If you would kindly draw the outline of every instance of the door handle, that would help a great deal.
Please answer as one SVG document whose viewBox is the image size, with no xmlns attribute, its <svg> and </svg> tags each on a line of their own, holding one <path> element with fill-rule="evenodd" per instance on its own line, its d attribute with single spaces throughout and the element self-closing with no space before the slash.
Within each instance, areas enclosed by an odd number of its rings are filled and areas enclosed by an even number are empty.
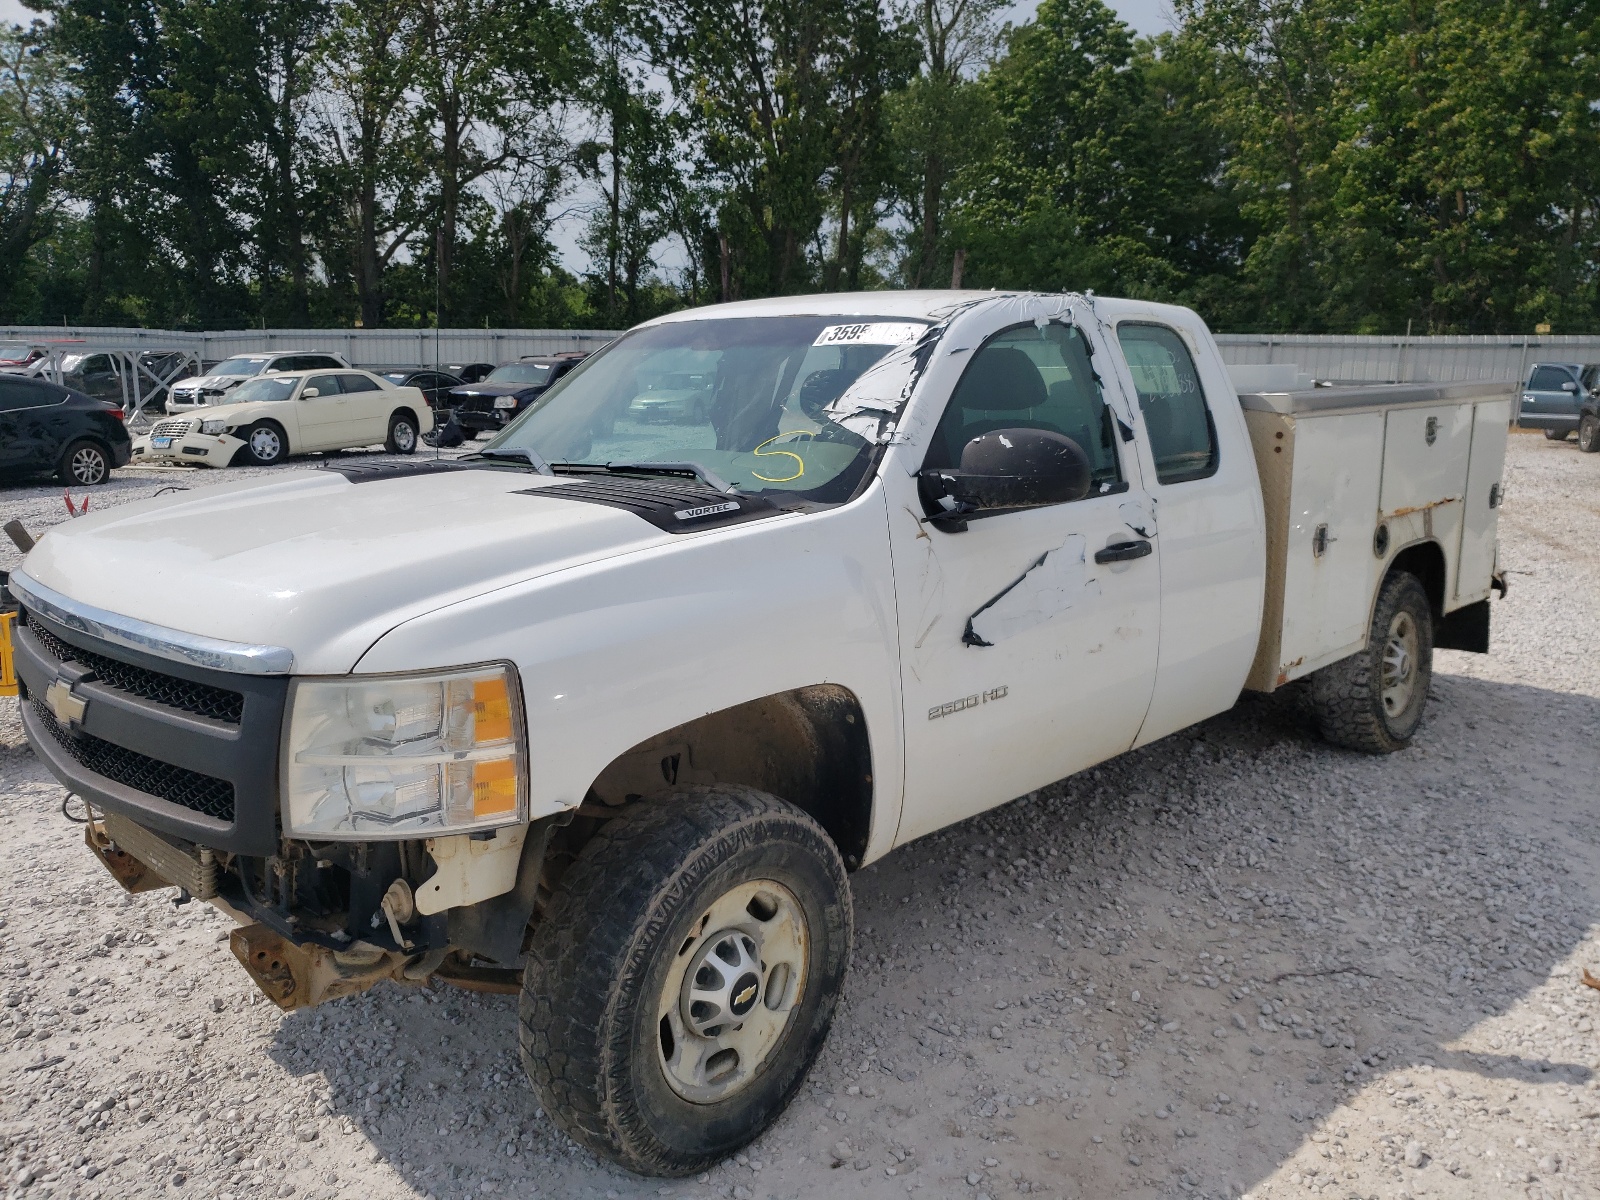
<svg viewBox="0 0 1600 1200">
<path fill-rule="evenodd" d="M 1153 545 L 1147 540 L 1140 539 L 1113 543 L 1095 553 L 1094 562 L 1101 564 L 1130 561 L 1150 555 L 1153 551 Z"/>
</svg>

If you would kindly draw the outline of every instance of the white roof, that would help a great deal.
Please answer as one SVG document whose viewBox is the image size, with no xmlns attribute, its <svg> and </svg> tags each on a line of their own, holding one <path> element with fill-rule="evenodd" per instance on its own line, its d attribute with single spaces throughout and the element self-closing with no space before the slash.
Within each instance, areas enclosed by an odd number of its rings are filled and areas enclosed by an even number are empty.
<svg viewBox="0 0 1600 1200">
<path fill-rule="evenodd" d="M 1015 292 L 943 289 L 939 290 L 893 290 L 784 296 L 724 303 L 671 313 L 646 323 L 650 325 L 687 321 L 744 317 L 802 315 L 897 317 L 937 320 L 957 306 L 970 304 L 976 300 L 1019 295 Z"/>
</svg>

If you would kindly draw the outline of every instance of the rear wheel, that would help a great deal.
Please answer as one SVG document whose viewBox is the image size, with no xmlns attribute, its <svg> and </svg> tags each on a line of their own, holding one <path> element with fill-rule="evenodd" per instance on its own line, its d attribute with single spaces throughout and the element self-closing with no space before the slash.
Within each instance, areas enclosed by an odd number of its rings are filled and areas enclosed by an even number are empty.
<svg viewBox="0 0 1600 1200">
<path fill-rule="evenodd" d="M 98 486 L 109 478 L 111 467 L 109 459 L 104 449 L 93 441 L 79 440 L 69 445 L 63 454 L 57 469 L 57 474 L 61 481 L 70 486 Z"/>
<path fill-rule="evenodd" d="M 410 454 L 415 451 L 418 439 L 417 425 L 414 418 L 406 413 L 396 413 L 391 417 L 385 447 L 389 453 Z"/>
<path fill-rule="evenodd" d="M 1560 441 L 1564 442 L 1568 438 L 1570 431 L 1565 429 L 1556 429 L 1546 428 L 1543 432 L 1545 439 L 1552 441 Z"/>
<path fill-rule="evenodd" d="M 1580 422 L 1577 441 L 1579 450 L 1586 453 L 1594 453 L 1600 450 L 1600 417 L 1593 415 L 1585 415 Z"/>
<path fill-rule="evenodd" d="M 1373 754 L 1389 753 L 1405 748 L 1421 723 L 1431 681 L 1433 626 L 1431 602 L 1417 577 L 1401 570 L 1389 576 L 1379 594 L 1366 649 L 1312 674 L 1312 701 L 1323 736 L 1336 745 Z"/>
<path fill-rule="evenodd" d="M 281 462 L 287 455 L 287 441 L 282 428 L 269 421 L 259 421 L 250 426 L 241 434 L 244 445 L 242 449 L 246 461 L 256 466 L 270 466 Z"/>
<path fill-rule="evenodd" d="M 699 787 L 669 793 L 637 816 L 611 820 L 562 878 L 533 936 L 519 1009 L 522 1063 L 546 1112 L 576 1141 L 632 1171 L 678 1177 L 702 1170 L 759 1136 L 789 1104 L 825 1040 L 847 969 L 853 922 L 849 885 L 837 849 L 813 819 L 775 796 L 739 787 Z"/>
</svg>

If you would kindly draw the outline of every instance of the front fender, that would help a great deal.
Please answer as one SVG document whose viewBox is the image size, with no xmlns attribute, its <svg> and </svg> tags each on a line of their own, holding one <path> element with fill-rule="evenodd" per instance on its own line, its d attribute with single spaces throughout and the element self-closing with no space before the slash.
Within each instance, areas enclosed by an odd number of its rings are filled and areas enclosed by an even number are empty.
<svg viewBox="0 0 1600 1200">
<path fill-rule="evenodd" d="M 866 717 L 874 783 L 872 827 L 865 860 L 888 851 L 898 822 L 903 762 L 897 631 L 883 492 L 876 484 L 855 502 L 819 513 L 789 514 L 674 539 L 669 543 L 557 572 L 445 607 L 403 623 L 379 639 L 357 664 L 356 672 L 391 672 L 509 659 L 520 671 L 528 722 L 532 814 L 535 818 L 578 804 L 601 771 L 620 754 L 648 738 L 696 718 L 769 695 L 827 682 L 852 691 Z"/>
</svg>

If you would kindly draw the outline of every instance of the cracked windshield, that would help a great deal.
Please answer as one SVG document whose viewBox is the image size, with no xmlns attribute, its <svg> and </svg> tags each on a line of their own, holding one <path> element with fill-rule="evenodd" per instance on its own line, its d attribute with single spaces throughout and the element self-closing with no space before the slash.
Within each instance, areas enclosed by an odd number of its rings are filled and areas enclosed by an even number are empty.
<svg viewBox="0 0 1600 1200">
<path fill-rule="evenodd" d="M 916 342 L 927 323 L 868 317 L 787 316 L 671 322 L 627 334 L 551 389 L 545 399 L 490 444 L 490 449 L 527 449 L 552 464 L 690 463 L 741 491 L 825 503 L 843 502 L 853 494 L 872 461 L 870 442 L 839 424 L 825 411 L 863 372 L 895 348 Z"/>
</svg>

